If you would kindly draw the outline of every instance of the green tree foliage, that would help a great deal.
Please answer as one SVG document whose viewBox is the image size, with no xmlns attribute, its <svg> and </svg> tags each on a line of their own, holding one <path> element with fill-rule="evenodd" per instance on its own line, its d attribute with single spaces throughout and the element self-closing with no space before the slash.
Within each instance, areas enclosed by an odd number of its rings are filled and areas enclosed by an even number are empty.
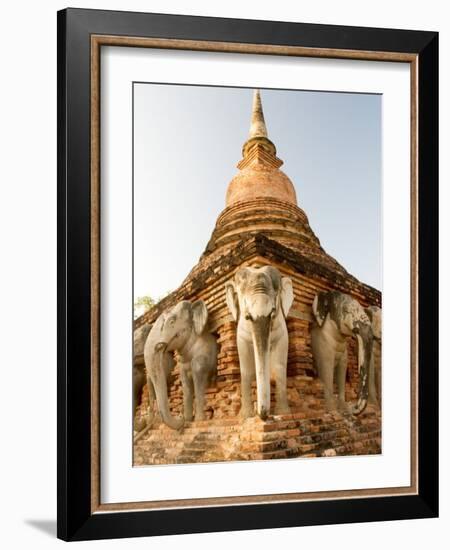
<svg viewBox="0 0 450 550">
<path fill-rule="evenodd" d="M 154 300 L 149 296 L 143 296 L 136 298 L 136 299 L 134 303 L 134 319 L 135 319 L 140 316 L 147 312 L 154 304 L 155 306 L 155 300 Z"/>
<path fill-rule="evenodd" d="M 167 291 L 164 295 L 159 297 L 155 300 L 149 296 L 143 296 L 137 297 L 134 303 L 134 320 L 144 314 L 156 304 L 169 295 L 171 291 Z"/>
</svg>

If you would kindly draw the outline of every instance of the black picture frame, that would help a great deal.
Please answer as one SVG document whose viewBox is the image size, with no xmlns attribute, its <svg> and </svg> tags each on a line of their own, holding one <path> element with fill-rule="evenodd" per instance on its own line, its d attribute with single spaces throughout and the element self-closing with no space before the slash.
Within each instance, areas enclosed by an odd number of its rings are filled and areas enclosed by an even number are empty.
<svg viewBox="0 0 450 550">
<path fill-rule="evenodd" d="M 230 19 L 78 9 L 58 11 L 58 377 L 58 511 L 57 536 L 64 540 L 80 540 L 267 528 L 436 517 L 438 513 L 438 33 L 431 32 Z M 239 505 L 92 513 L 91 498 L 92 475 L 91 464 L 91 358 L 93 352 L 91 338 L 91 225 L 90 71 L 92 35 L 146 37 L 335 49 L 350 51 L 402 52 L 417 55 L 418 68 L 418 275 L 418 495 Z"/>
</svg>

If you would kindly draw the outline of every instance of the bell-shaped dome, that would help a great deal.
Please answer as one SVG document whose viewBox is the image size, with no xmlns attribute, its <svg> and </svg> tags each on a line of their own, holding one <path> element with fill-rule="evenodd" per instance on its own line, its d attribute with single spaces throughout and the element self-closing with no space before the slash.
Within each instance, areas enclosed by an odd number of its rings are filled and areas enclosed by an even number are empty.
<svg viewBox="0 0 450 550">
<path fill-rule="evenodd" d="M 297 205 L 296 193 L 293 184 L 286 174 L 279 169 L 283 162 L 276 155 L 275 145 L 268 139 L 259 90 L 256 90 L 254 95 L 252 117 L 249 138 L 244 145 L 242 151 L 243 157 L 237 166 L 240 171 L 231 181 L 227 189 L 226 202 L 227 207 L 239 202 L 251 201 L 257 198 L 269 197 Z"/>
<path fill-rule="evenodd" d="M 257 163 L 247 167 L 242 170 L 233 178 L 228 187 L 226 197 L 226 207 L 230 206 L 238 202 L 250 201 L 258 198 L 269 197 L 287 202 L 296 205 L 297 203 L 295 190 L 291 181 L 285 173 L 280 170 L 267 168 L 264 164 Z"/>
</svg>

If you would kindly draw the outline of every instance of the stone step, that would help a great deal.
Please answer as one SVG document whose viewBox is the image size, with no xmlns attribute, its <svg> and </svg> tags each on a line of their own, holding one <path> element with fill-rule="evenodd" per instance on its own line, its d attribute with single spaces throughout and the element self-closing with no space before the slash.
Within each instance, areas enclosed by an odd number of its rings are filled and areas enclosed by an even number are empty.
<svg viewBox="0 0 450 550">
<path fill-rule="evenodd" d="M 146 435 L 135 444 L 134 462 L 137 466 L 147 464 L 169 464 L 237 460 L 262 460 L 301 457 L 331 456 L 348 454 L 359 455 L 381 453 L 381 422 L 380 411 L 370 406 L 359 418 L 323 410 L 323 404 L 315 398 L 316 409 L 310 404 L 292 407 L 289 415 L 272 415 L 265 421 L 255 417 L 242 421 L 236 416 L 230 417 L 226 415 L 208 420 L 187 422 L 182 431 L 172 430 L 160 422 L 156 422 Z"/>
</svg>

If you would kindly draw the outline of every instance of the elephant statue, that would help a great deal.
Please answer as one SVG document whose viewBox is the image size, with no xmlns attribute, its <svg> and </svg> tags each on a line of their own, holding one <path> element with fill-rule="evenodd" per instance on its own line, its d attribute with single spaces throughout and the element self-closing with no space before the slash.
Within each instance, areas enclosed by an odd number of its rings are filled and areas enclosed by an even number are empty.
<svg viewBox="0 0 450 550">
<path fill-rule="evenodd" d="M 351 412 L 355 415 L 361 414 L 365 410 L 368 401 L 369 375 L 372 354 L 373 336 L 372 326 L 367 314 L 357 300 L 346 294 L 336 291 L 321 292 L 315 296 L 312 307 L 315 324 L 311 330 L 311 342 L 313 357 L 319 377 L 323 384 L 327 409 L 339 409 L 345 412 Z M 348 358 L 347 347 L 347 337 L 356 336 L 358 343 L 359 386 L 357 403 L 350 409 L 345 402 L 345 384 Z M 333 389 L 335 370 L 338 393 L 338 401 L 336 402 Z"/>
<path fill-rule="evenodd" d="M 137 358 L 143 355 L 146 341 L 154 342 L 154 346 L 158 343 L 161 324 L 159 317 L 153 325 L 145 324 L 134 332 L 134 344 L 133 349 L 134 353 L 133 376 L 133 406 L 134 430 L 138 433 L 134 440 L 136 441 L 141 438 L 151 427 L 154 417 L 154 404 L 156 396 L 154 386 L 151 378 L 146 376 L 146 369 L 143 363 L 138 362 Z M 172 354 L 167 353 L 162 357 L 157 358 L 162 362 L 166 384 L 166 387 L 172 383 L 172 372 L 175 362 Z M 149 404 L 146 418 L 136 419 L 136 414 L 143 388 L 147 381 L 148 387 L 148 396 Z"/>
<path fill-rule="evenodd" d="M 381 348 L 382 326 L 382 311 L 380 307 L 376 306 L 370 306 L 365 309 L 365 311 L 368 316 L 372 326 L 373 338 L 372 358 L 369 376 L 369 391 L 368 398 L 370 404 L 376 404 L 381 403 Z"/>
<path fill-rule="evenodd" d="M 144 325 L 135 330 L 133 336 L 133 354 L 134 358 L 133 365 L 133 418 L 136 419 L 136 414 L 143 388 L 146 382 L 146 377 L 144 364 L 136 361 L 138 357 L 143 354 L 144 345 L 152 326 L 145 324 Z M 144 425 L 141 420 L 137 421 L 135 419 L 135 425 L 134 427 L 135 431 L 139 431 L 143 429 Z"/>
<path fill-rule="evenodd" d="M 254 415 L 254 407 L 252 402 L 251 387 L 252 381 L 256 379 L 257 398 L 256 411 L 262 420 L 266 419 L 270 412 L 270 383 L 273 378 L 276 384 L 276 393 L 275 414 L 289 413 L 287 394 L 287 371 L 288 337 L 286 318 L 294 298 L 291 278 L 282 277 L 279 271 L 270 265 L 260 267 L 243 267 L 236 272 L 234 280 L 226 284 L 226 300 L 233 318 L 237 323 L 237 343 L 241 376 L 241 408 L 240 415 L 244 419 Z"/>
<path fill-rule="evenodd" d="M 207 385 L 215 381 L 217 370 L 217 345 L 215 337 L 207 330 L 208 313 L 204 300 L 198 300 L 192 304 L 188 301 L 181 301 L 171 309 L 162 313 L 155 323 L 146 341 L 144 348 L 144 357 L 149 386 L 153 385 L 159 412 L 164 423 L 173 429 L 179 430 L 183 427 L 185 420 L 190 421 L 194 416 L 193 408 L 195 396 L 195 420 L 204 420 L 204 414 L 205 392 Z M 184 416 L 176 418 L 170 413 L 167 384 L 167 373 L 173 358 L 173 352 L 177 352 L 183 393 Z"/>
<path fill-rule="evenodd" d="M 145 369 L 143 365 L 133 364 L 133 410 L 134 426 L 134 430 L 139 432 L 145 427 L 145 423 L 140 419 L 136 419 L 136 412 L 140 401 L 140 397 L 144 386 L 146 381 Z"/>
</svg>

